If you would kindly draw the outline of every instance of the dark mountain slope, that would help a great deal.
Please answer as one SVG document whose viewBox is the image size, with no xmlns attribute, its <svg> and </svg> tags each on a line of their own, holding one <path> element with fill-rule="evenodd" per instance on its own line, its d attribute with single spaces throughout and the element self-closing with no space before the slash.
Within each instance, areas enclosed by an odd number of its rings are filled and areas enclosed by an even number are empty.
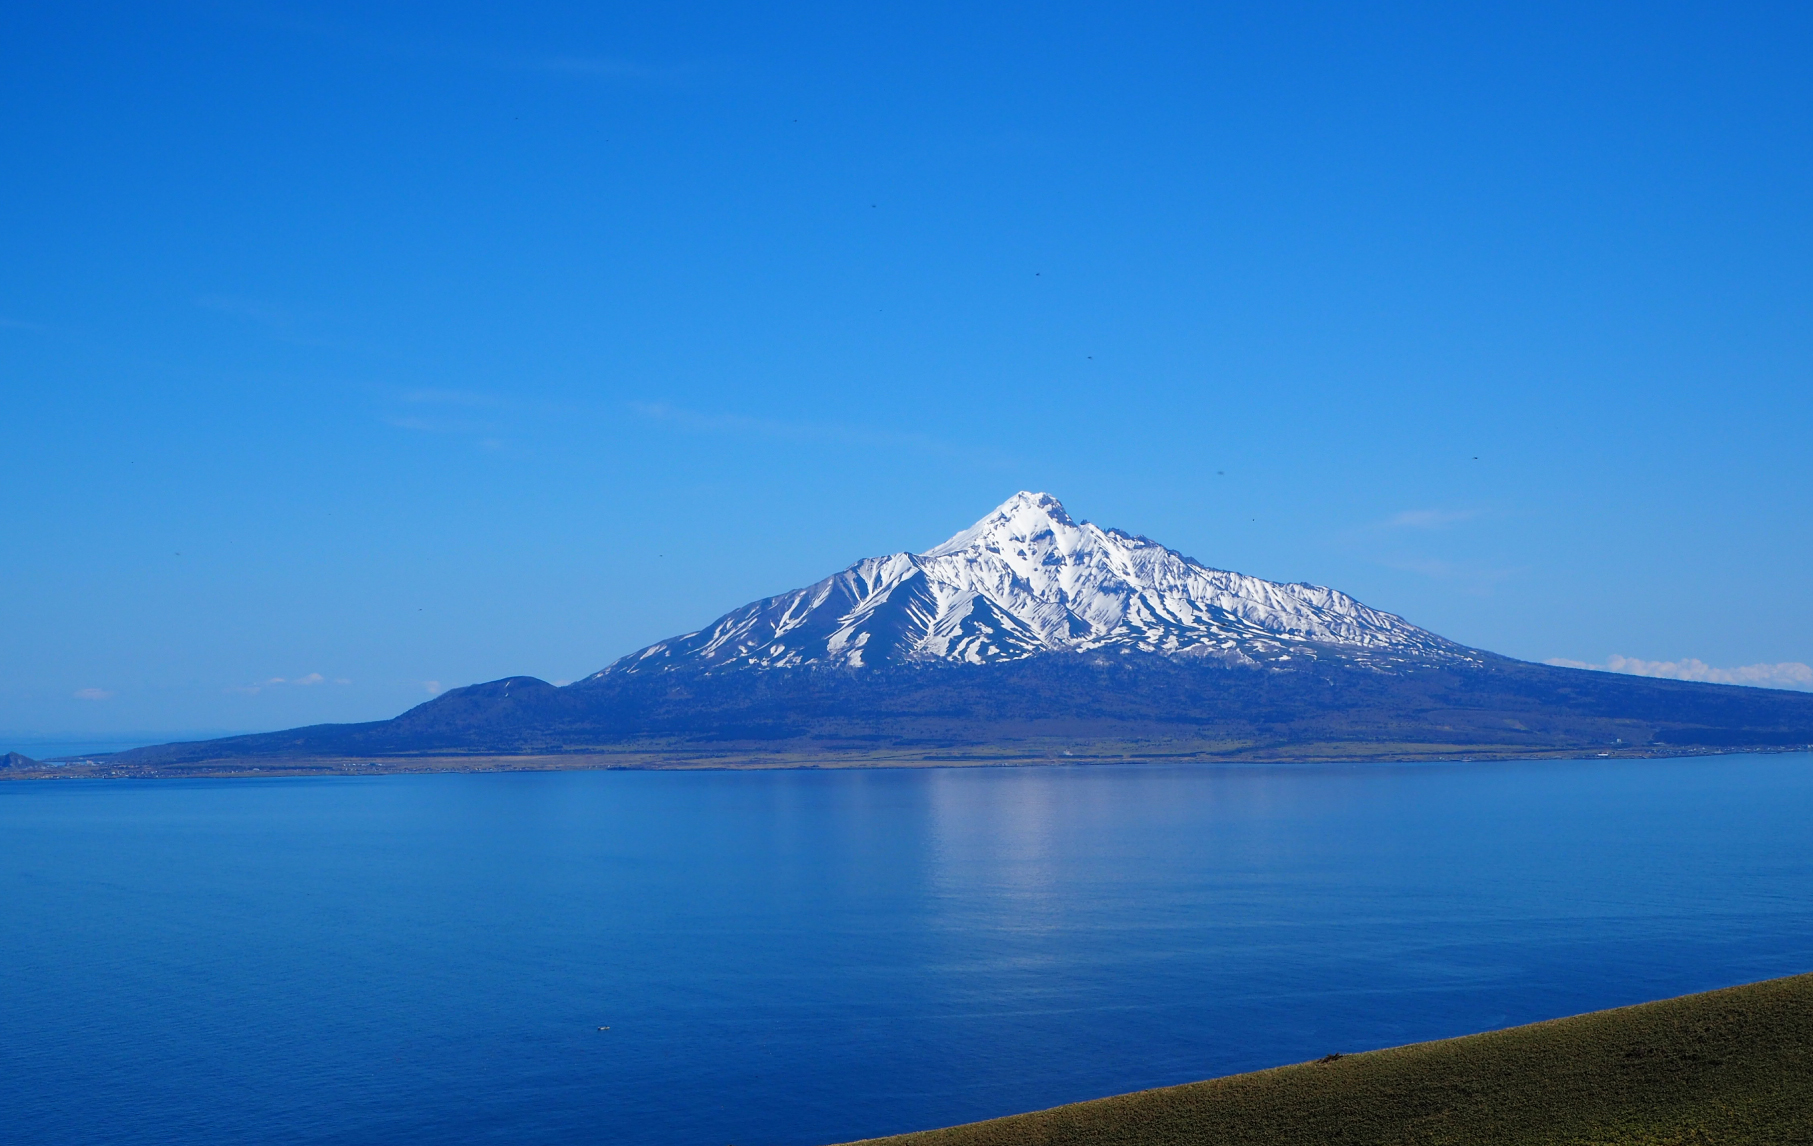
<svg viewBox="0 0 1813 1146">
<path fill-rule="evenodd" d="M 1334 660 L 1292 670 L 1236 668 L 1163 656 L 1052 655 L 980 665 L 939 663 L 874 671 L 797 668 L 747 672 L 606 676 L 563 688 L 522 676 L 454 690 L 389 721 L 315 727 L 119 753 L 120 762 L 160 765 L 244 757 L 474 755 L 539 753 L 756 751 L 843 755 L 880 751 L 1123 752 L 1170 755 L 1366 756 L 1394 746 L 1501 754 L 1801 746 L 1813 744 L 1813 694 L 1651 679 L 1531 664 L 1491 655 L 1392 675 Z"/>
</svg>

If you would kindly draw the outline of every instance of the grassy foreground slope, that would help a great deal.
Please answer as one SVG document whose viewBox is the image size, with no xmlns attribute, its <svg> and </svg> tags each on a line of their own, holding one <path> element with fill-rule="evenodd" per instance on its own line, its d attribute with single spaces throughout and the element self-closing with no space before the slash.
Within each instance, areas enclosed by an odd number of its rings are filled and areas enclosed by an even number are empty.
<svg viewBox="0 0 1813 1146">
<path fill-rule="evenodd" d="M 946 1129 L 868 1140 L 905 1146 L 1096 1146 L 1447 1144 L 1566 1144 L 1584 1146 L 1813 1143 L 1813 975 L 1802 975 L 1488 1033 L 1365 1053 L 1086 1102 Z"/>
</svg>

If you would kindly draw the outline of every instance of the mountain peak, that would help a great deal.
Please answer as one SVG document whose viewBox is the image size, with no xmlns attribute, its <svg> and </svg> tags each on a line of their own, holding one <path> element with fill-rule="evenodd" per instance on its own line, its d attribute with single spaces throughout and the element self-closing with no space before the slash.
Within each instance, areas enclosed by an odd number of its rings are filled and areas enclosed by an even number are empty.
<svg viewBox="0 0 1813 1146">
<path fill-rule="evenodd" d="M 803 666 L 858 668 L 917 662 L 996 663 L 1057 652 L 1194 658 L 1230 666 L 1295 668 L 1327 656 L 1392 672 L 1395 665 L 1473 655 L 1468 650 L 1331 589 L 1307 584 L 1282 584 L 1204 566 L 1155 542 L 1073 519 L 1054 496 L 1022 490 L 970 527 L 930 551 L 870 557 L 811 586 L 748 604 L 703 629 L 649 646 L 614 663 L 591 679 L 626 673 L 793 668 Z"/>
<path fill-rule="evenodd" d="M 939 557 L 959 552 L 992 541 L 998 545 L 1002 542 L 1028 541 L 1043 534 L 1077 530 L 1077 524 L 1069 515 L 1059 500 L 1048 493 L 1021 491 L 1002 503 L 992 512 L 938 546 L 921 554 L 925 557 Z"/>
</svg>

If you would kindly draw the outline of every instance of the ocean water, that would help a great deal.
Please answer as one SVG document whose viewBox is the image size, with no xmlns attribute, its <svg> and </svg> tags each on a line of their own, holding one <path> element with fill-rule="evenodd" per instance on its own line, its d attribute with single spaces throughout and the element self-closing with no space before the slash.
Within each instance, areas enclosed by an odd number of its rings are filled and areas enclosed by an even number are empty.
<svg viewBox="0 0 1813 1146">
<path fill-rule="evenodd" d="M 328 779 L 0 784 L 0 1125 L 8 1142 L 47 1144 L 436 1143 L 814 1144 L 950 1123 L 1359 1049 L 1441 1037 L 1813 969 L 1813 757 L 1775 754 L 1678 760 L 1291 768 L 1109 767 L 760 772 L 496 774 Z"/>
</svg>

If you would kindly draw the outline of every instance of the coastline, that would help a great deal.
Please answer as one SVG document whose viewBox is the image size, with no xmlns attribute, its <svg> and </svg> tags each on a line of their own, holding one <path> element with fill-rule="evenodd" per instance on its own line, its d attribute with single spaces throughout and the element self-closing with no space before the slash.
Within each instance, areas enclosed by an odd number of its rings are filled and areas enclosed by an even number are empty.
<svg viewBox="0 0 1813 1146">
<path fill-rule="evenodd" d="M 99 755 L 30 769 L 0 769 L 0 780 L 151 779 L 390 775 L 456 773 L 584 771 L 738 771 L 1001 767 L 1106 766 L 1167 763 L 1233 766 L 1482 763 L 1528 760 L 1584 761 L 1807 753 L 1813 746 L 1673 747 L 1622 747 L 1615 749 L 1548 748 L 1529 750 L 1491 746 L 1407 744 L 1348 744 L 1340 745 L 1246 745 L 1213 752 L 1164 751 L 1161 746 L 1079 746 L 1081 750 L 1019 749 L 787 753 L 742 748 L 719 751 L 588 751 L 512 754 L 433 754 L 362 757 L 341 756 L 235 757 L 162 765 L 117 763 Z"/>
</svg>

